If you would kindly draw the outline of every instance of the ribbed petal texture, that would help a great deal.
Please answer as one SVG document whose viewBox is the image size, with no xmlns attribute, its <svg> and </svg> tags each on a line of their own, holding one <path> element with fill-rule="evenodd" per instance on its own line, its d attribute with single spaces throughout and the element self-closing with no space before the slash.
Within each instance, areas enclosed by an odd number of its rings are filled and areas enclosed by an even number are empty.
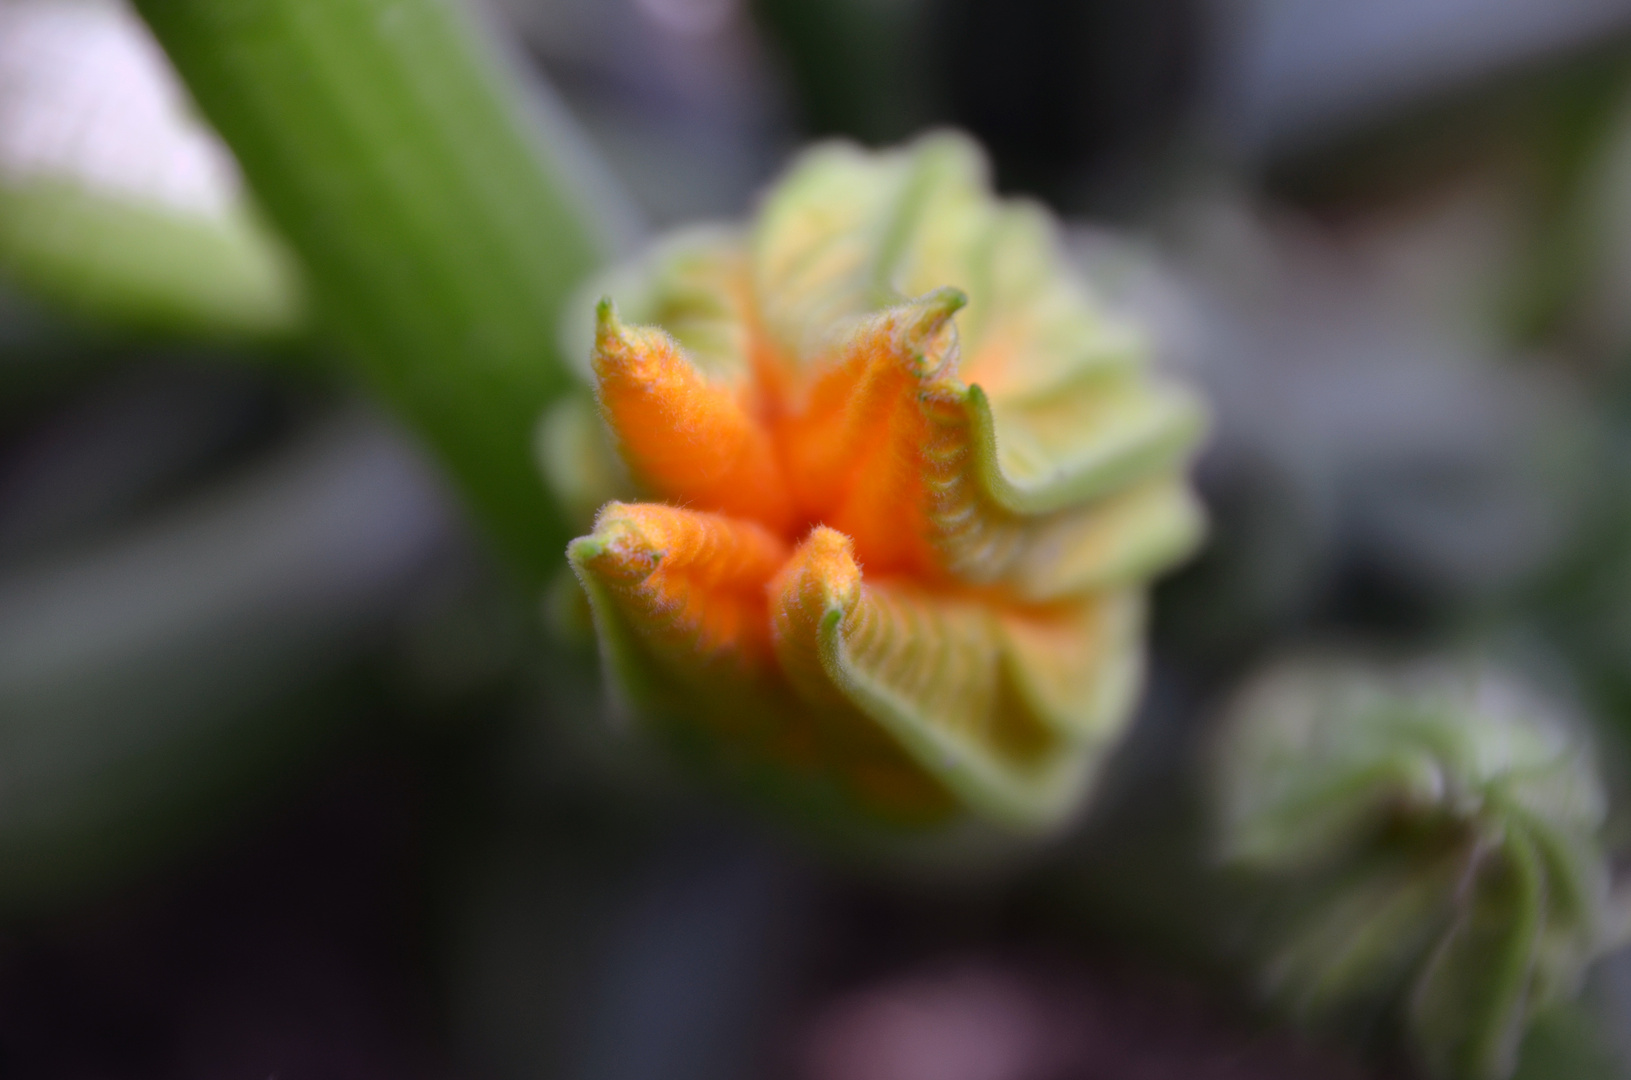
<svg viewBox="0 0 1631 1080">
<path fill-rule="evenodd" d="M 759 733 L 713 749 L 712 758 L 757 775 L 761 788 L 809 791 L 868 820 L 924 825 L 973 816 L 1032 831 L 1069 816 L 1125 723 L 1140 683 L 1142 587 L 1198 543 L 1203 519 L 1181 471 L 1203 428 L 1196 402 L 1150 374 L 1139 339 L 1106 317 L 1062 262 L 1051 221 L 1039 208 L 994 200 L 978 152 L 963 139 L 940 135 L 885 155 L 833 144 L 808 152 L 767 196 L 753 229 L 692 231 L 664 242 L 640 267 L 613 274 L 599 310 L 591 364 L 600 416 L 631 481 L 650 504 L 610 504 L 570 556 L 589 597 L 612 672 L 634 712 L 708 742 L 729 729 Z"/>
</svg>

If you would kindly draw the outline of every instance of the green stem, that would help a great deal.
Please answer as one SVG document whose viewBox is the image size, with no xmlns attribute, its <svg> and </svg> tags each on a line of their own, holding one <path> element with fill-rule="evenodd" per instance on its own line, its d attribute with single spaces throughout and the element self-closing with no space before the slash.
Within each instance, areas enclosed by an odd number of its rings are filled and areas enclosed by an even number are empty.
<svg viewBox="0 0 1631 1080">
<path fill-rule="evenodd" d="M 572 287 L 619 248 L 618 214 L 606 199 L 564 118 L 523 95 L 514 71 L 453 0 L 137 0 L 137 4 L 204 112 L 234 151 L 260 201 L 305 265 L 318 313 L 368 380 L 434 446 L 474 510 L 519 570 L 536 583 L 560 564 L 568 532 L 531 466 L 532 427 L 548 401 L 568 387 L 570 377 L 557 354 L 555 318 Z"/>
</svg>

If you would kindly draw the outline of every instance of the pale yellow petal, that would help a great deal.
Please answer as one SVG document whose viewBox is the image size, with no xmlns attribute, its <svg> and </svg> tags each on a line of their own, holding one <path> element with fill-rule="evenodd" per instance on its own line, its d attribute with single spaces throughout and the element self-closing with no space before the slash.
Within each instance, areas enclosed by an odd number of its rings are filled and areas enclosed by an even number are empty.
<svg viewBox="0 0 1631 1080">
<path fill-rule="evenodd" d="M 831 725 L 882 731 L 928 776 L 980 813 L 1023 829 L 1047 828 L 1069 815 L 1100 765 L 1107 744 L 1125 722 L 1137 674 L 1128 668 L 1129 632 L 1117 600 L 1031 610 L 998 608 L 981 598 L 930 592 L 900 579 L 864 580 L 846 538 L 830 529 L 816 529 L 799 548 L 772 587 L 775 650 L 782 668 L 805 701 Z"/>
</svg>

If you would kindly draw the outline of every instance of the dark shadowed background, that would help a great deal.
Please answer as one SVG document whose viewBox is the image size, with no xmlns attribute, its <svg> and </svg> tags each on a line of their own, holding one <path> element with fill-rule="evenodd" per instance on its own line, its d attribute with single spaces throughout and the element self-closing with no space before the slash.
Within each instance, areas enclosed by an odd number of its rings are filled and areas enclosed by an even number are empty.
<svg viewBox="0 0 1631 1080">
<path fill-rule="evenodd" d="M 1197 475 L 1215 522 L 1208 550 L 1158 590 L 1152 685 L 1135 732 L 1081 828 L 1001 875 L 970 883 L 896 881 L 842 867 L 673 776 L 606 721 L 591 650 L 554 642 L 413 442 L 328 365 L 282 292 L 232 316 L 245 333 L 211 333 L 210 312 L 168 311 L 59 263 L 32 180 L 43 175 L 88 198 L 232 224 L 219 274 L 274 275 L 234 246 L 259 228 L 229 154 L 200 123 L 139 19 L 113 0 L 0 0 L 0 1076 L 26 1078 L 517 1080 L 1021 1080 L 1404 1076 L 1389 1051 L 1292 1034 L 1260 1008 L 1209 916 L 1228 902 L 1207 879 L 1191 763 L 1224 696 L 1273 654 L 1308 643 L 1359 641 L 1397 648 L 1490 642 L 1596 717 L 1615 783 L 1631 718 L 1631 2 L 1582 0 L 494 0 L 482 10 L 502 42 L 546 81 L 651 226 L 741 215 L 794 149 L 817 135 L 884 145 L 937 125 L 966 129 L 987 146 L 1002 190 L 1043 199 L 1067 219 L 1072 251 L 1113 307 L 1147 323 L 1164 366 L 1205 388 L 1216 423 Z M 1611 958 L 1591 979 L 1585 1009 L 1526 1045 L 1523 1076 L 1622 1076 L 1631 1054 L 1631 963 Z M 138 264 L 161 241 L 134 224 L 99 233 L 97 259 Z"/>
</svg>

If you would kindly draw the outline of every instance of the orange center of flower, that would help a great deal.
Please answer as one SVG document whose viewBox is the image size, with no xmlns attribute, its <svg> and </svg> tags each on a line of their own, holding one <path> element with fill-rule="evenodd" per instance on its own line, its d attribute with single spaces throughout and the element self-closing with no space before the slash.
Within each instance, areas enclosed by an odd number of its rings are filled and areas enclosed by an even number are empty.
<svg viewBox="0 0 1631 1080">
<path fill-rule="evenodd" d="M 635 476 L 669 505 L 753 523 L 792 547 L 823 524 L 851 538 L 855 560 L 872 576 L 941 577 L 923 520 L 929 500 L 925 487 L 935 472 L 924 459 L 935 448 L 932 413 L 923 400 L 955 375 L 955 338 L 950 316 L 963 304 L 960 294 L 945 289 L 921 303 L 892 310 L 861 325 L 848 339 L 834 343 L 831 357 L 800 372 L 761 338 L 754 342 L 750 375 L 736 383 L 719 382 L 698 369 L 670 337 L 657 329 L 623 327 L 603 308 L 594 360 L 601 410 Z"/>
</svg>

